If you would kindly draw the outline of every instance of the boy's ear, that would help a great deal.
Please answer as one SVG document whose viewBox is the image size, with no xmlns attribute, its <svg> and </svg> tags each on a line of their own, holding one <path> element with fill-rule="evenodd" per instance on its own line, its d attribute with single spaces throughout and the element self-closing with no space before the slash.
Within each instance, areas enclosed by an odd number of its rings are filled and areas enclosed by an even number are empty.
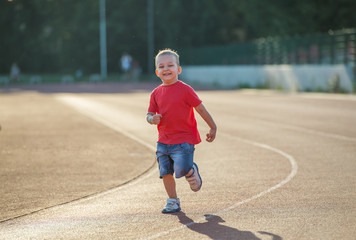
<svg viewBox="0 0 356 240">
<path fill-rule="evenodd" d="M 158 77 L 159 77 L 158 70 L 155 70 L 155 72 L 157 76 Z"/>
<path fill-rule="evenodd" d="M 179 75 L 182 71 L 182 68 L 180 67 L 178 67 L 178 73 Z"/>
</svg>

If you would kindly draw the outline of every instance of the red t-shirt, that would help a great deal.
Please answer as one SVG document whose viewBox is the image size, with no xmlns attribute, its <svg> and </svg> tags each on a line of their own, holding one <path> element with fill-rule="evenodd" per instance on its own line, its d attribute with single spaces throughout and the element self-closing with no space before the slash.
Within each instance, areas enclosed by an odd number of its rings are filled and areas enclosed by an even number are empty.
<svg viewBox="0 0 356 240">
<path fill-rule="evenodd" d="M 197 127 L 197 123 L 194 114 L 194 110 L 193 108 L 201 104 L 201 101 L 193 89 L 188 85 L 180 81 L 178 81 L 171 85 L 161 85 L 152 91 L 148 111 L 151 112 L 162 115 L 161 120 L 157 127 L 159 135 L 158 138 L 158 142 L 166 144 L 177 144 L 184 143 L 197 144 L 201 142 L 200 136 Z"/>
</svg>

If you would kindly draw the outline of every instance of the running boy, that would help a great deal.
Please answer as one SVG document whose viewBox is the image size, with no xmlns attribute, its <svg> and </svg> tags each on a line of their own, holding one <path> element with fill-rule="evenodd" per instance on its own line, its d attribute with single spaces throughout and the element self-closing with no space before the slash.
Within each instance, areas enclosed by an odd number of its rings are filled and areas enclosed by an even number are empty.
<svg viewBox="0 0 356 240">
<path fill-rule="evenodd" d="M 192 190 L 196 192 L 200 190 L 202 183 L 197 164 L 193 162 L 193 156 L 196 144 L 201 142 L 200 136 L 198 130 L 193 108 L 197 111 L 209 126 L 211 130 L 206 135 L 206 141 L 211 142 L 215 139 L 217 127 L 212 118 L 193 89 L 188 85 L 179 80 L 178 77 L 182 70 L 179 61 L 179 55 L 174 51 L 170 49 L 160 50 L 155 58 L 156 74 L 162 81 L 162 84 L 152 91 L 147 115 L 146 119 L 148 123 L 157 125 L 158 131 L 158 137 L 156 157 L 159 165 L 160 177 L 163 181 L 168 197 L 166 206 L 162 210 L 163 213 L 171 213 L 181 211 L 180 202 L 176 192 L 176 184 L 172 173 L 175 173 L 175 177 L 179 178 L 184 176 L 189 183 Z"/>
</svg>

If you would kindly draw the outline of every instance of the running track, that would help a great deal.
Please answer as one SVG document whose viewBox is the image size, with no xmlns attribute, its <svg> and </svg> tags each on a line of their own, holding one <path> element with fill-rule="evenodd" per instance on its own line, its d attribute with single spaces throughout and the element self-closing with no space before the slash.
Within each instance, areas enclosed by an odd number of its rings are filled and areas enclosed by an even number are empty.
<svg viewBox="0 0 356 240">
<path fill-rule="evenodd" d="M 69 93 L 46 94 L 35 92 L 19 92 L 0 95 L 1 150 L 2 180 L 5 184 L 2 202 L 15 209 L 1 208 L 0 239 L 240 239 L 244 240 L 263 239 L 355 239 L 356 232 L 356 98 L 348 95 L 306 94 L 287 94 L 264 91 L 200 91 L 199 95 L 218 125 L 217 139 L 212 143 L 203 142 L 196 147 L 195 161 L 198 163 L 203 180 L 203 189 L 197 193 L 192 193 L 184 179 L 177 180 L 177 189 L 182 205 L 182 213 L 164 215 L 159 212 L 165 203 L 166 196 L 154 160 L 156 133 L 155 127 L 145 123 L 149 92 L 100 94 L 88 93 L 77 94 Z M 119 165 L 114 182 L 108 178 L 102 179 L 101 184 L 91 186 L 79 185 L 71 191 L 83 190 L 71 197 L 60 195 L 61 191 L 74 185 L 74 180 L 97 175 L 95 171 L 87 173 L 93 163 L 85 165 L 63 186 L 47 197 L 47 201 L 36 203 L 36 195 L 30 193 L 31 186 L 19 187 L 10 172 L 20 168 L 16 164 L 10 165 L 11 159 L 17 159 L 22 154 L 35 155 L 33 149 L 14 150 L 16 138 L 38 138 L 39 135 L 56 145 L 60 138 L 62 148 L 67 151 L 65 161 L 75 162 L 78 158 L 70 158 L 86 153 L 85 160 L 92 156 L 103 164 L 108 164 L 108 172 L 113 161 Z M 48 134 L 49 129 L 56 129 L 57 125 L 46 127 L 48 123 L 63 117 L 68 127 L 76 136 L 66 138 L 54 130 L 52 134 Z M 89 150 L 76 151 L 78 142 L 87 143 L 89 136 L 104 145 L 102 153 L 97 149 L 92 154 Z M 39 161 L 31 161 L 32 167 L 42 166 L 46 156 L 53 153 L 53 160 L 64 152 L 50 147 L 43 155 L 37 154 Z M 31 114 L 38 117 L 27 124 L 38 124 L 44 126 L 33 131 L 23 130 L 23 137 L 17 130 Z M 21 208 L 21 199 L 16 202 L 15 195 L 27 191 L 25 196 L 32 200 Z M 208 129 L 205 123 L 197 116 L 202 138 Z M 55 161 L 56 169 L 66 167 Z M 48 182 L 36 183 L 46 189 Z M 26 171 L 18 171 L 26 177 Z"/>
</svg>

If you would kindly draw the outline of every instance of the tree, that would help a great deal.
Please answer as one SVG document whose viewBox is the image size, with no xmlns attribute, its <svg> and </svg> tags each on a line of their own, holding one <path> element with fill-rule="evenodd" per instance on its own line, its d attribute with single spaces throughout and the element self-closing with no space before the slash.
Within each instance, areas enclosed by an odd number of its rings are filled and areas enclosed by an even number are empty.
<svg viewBox="0 0 356 240">
<path fill-rule="evenodd" d="M 297 1 L 285 0 L 241 0 L 237 1 L 227 0 L 154 0 L 154 31 L 156 52 L 160 49 L 169 47 L 179 51 L 186 48 L 247 42 L 257 38 L 272 36 L 290 36 L 326 32 L 330 29 L 355 28 L 356 16 L 353 11 L 356 7 L 356 0 L 301 0 Z M 72 73 L 80 67 L 86 74 L 99 72 L 99 0 L 93 0 L 16 0 L 10 1 L 0 0 L 0 25 L 1 33 L 0 44 L 7 47 L 0 48 L 0 73 L 8 73 L 11 62 L 17 62 L 24 72 L 43 73 Z M 147 52 L 147 0 L 106 0 L 107 44 L 108 72 L 119 72 L 118 61 L 123 52 L 129 52 L 146 70 Z"/>
</svg>

